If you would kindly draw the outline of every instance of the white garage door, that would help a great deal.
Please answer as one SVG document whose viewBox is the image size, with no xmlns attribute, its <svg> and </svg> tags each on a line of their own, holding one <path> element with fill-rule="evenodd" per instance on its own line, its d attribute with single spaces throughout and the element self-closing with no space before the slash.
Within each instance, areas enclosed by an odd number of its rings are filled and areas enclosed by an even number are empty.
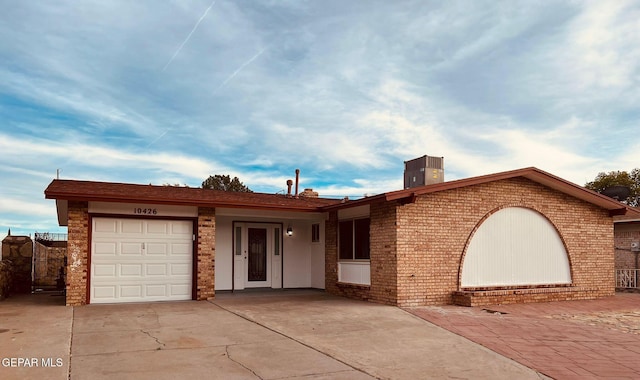
<svg viewBox="0 0 640 380">
<path fill-rule="evenodd" d="M 173 220 L 125 219 L 96 217 L 92 219 L 92 247 L 90 288 L 90 303 L 107 303 L 188 300 L 192 298 L 193 223 L 189 221 Z"/>
</svg>

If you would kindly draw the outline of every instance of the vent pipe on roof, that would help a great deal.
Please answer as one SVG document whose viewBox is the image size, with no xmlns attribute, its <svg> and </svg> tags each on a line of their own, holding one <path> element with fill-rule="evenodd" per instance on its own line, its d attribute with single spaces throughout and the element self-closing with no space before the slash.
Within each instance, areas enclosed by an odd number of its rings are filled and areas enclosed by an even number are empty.
<svg viewBox="0 0 640 380">
<path fill-rule="evenodd" d="M 298 197 L 299 183 L 299 178 L 300 170 L 298 169 L 295 170 L 296 175 L 295 180 L 295 195 L 296 199 Z"/>
<path fill-rule="evenodd" d="M 291 179 L 288 179 L 286 183 L 287 183 L 287 195 L 289 198 L 292 194 L 291 193 L 293 182 Z"/>
</svg>

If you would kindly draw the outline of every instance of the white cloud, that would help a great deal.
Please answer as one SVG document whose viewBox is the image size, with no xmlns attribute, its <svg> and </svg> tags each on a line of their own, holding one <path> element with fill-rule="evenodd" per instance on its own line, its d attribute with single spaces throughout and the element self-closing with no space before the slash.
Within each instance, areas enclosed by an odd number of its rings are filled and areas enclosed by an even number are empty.
<svg viewBox="0 0 640 380">
<path fill-rule="evenodd" d="M 3 214 L 27 214 L 33 217 L 51 217 L 56 215 L 55 203 L 52 201 L 25 201 L 20 199 L 14 198 L 0 197 L 0 208 Z"/>
<path fill-rule="evenodd" d="M 49 161 L 65 162 L 70 166 L 84 166 L 98 172 L 104 168 L 125 170 L 130 169 L 140 169 L 178 174 L 194 178 L 206 178 L 211 171 L 212 167 L 220 166 L 211 161 L 206 161 L 202 159 L 174 153 L 159 153 L 153 154 L 132 152 L 112 147 L 107 147 L 96 145 L 90 145 L 84 142 L 60 142 L 53 144 L 47 140 L 31 140 L 17 139 L 5 134 L 0 134 L 0 147 L 3 161 L 12 162 L 17 165 L 26 159 L 38 161 L 45 158 Z"/>
</svg>

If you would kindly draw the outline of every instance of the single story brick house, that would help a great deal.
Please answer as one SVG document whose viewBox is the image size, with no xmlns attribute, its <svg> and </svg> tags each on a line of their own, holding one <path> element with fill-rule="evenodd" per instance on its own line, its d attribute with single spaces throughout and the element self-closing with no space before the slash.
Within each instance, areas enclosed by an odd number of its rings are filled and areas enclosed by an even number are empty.
<svg viewBox="0 0 640 380">
<path fill-rule="evenodd" d="M 105 303 L 211 299 L 220 290 L 238 291 L 249 288 L 316 288 L 348 297 L 401 306 L 456 304 L 467 305 L 596 298 L 615 294 L 613 216 L 637 213 L 621 203 L 535 168 L 523 169 L 417 187 L 353 200 L 324 199 L 316 196 L 226 192 L 194 188 L 64 180 L 53 180 L 44 192 L 47 199 L 56 199 L 59 224 L 68 227 L 67 305 Z"/>
</svg>

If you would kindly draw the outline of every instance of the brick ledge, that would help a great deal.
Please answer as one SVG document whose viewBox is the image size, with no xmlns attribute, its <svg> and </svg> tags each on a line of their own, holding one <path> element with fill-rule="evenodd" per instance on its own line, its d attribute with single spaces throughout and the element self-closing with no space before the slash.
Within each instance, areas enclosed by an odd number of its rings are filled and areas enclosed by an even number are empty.
<svg viewBox="0 0 640 380">
<path fill-rule="evenodd" d="M 453 303 L 462 306 L 481 306 L 501 304 L 555 301 L 579 299 L 591 299 L 595 297 L 590 295 L 594 289 L 579 287 L 572 287 L 562 286 L 560 287 L 550 287 L 511 289 L 493 290 L 465 290 L 453 292 Z"/>
<path fill-rule="evenodd" d="M 339 287 L 346 287 L 362 289 L 370 289 L 371 285 L 359 284 L 343 282 L 336 282 L 336 285 Z"/>
</svg>

